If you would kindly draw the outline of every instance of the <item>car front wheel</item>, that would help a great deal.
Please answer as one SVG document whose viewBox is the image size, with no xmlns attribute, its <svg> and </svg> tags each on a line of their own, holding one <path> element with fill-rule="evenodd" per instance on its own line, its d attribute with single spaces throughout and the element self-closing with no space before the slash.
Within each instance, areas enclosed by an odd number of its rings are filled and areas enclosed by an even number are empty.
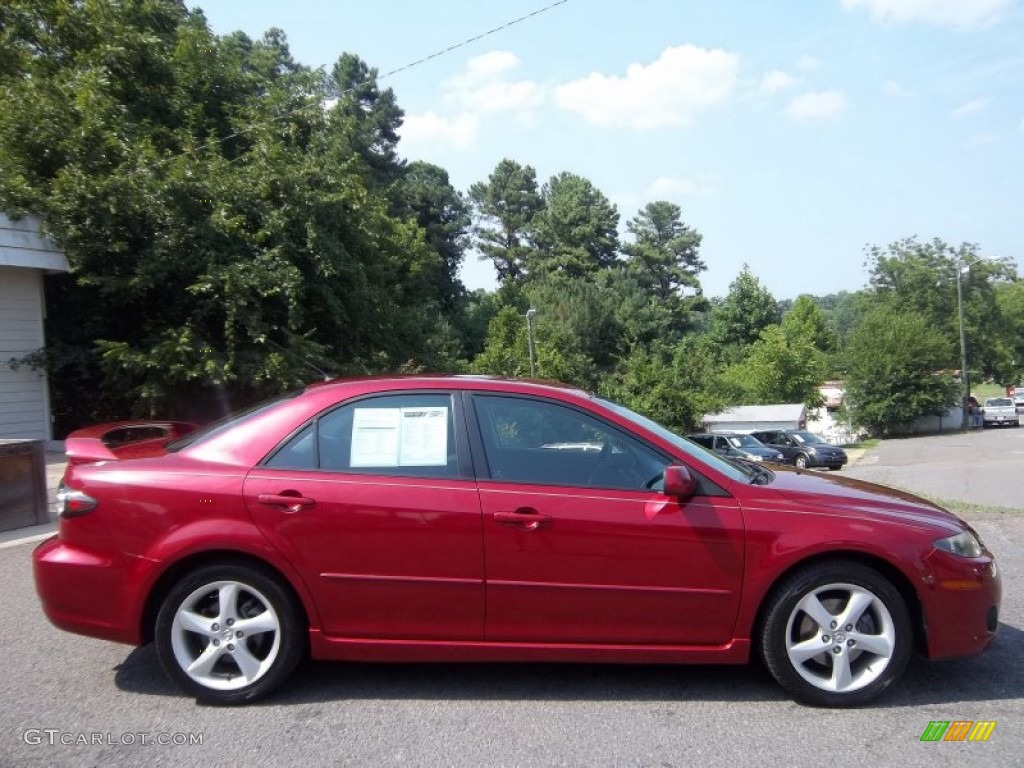
<svg viewBox="0 0 1024 768">
<path fill-rule="evenodd" d="M 816 706 L 841 707 L 858 706 L 880 694 L 902 675 L 911 654 L 912 626 L 906 603 L 896 588 L 875 570 L 855 562 L 812 565 L 790 577 L 774 593 L 767 608 L 759 639 L 763 660 L 776 681 L 800 702 Z"/>
<path fill-rule="evenodd" d="M 802 469 L 806 469 L 809 465 L 808 457 L 803 454 L 798 454 L 795 458 L 794 462 L 796 467 Z"/>
<path fill-rule="evenodd" d="M 301 616 L 290 593 L 275 578 L 246 564 L 204 566 L 188 574 L 173 587 L 164 600 L 157 617 L 155 635 L 157 654 L 166 672 L 186 692 L 205 703 L 234 704 L 252 701 L 270 692 L 287 678 L 305 653 L 305 636 Z"/>
</svg>

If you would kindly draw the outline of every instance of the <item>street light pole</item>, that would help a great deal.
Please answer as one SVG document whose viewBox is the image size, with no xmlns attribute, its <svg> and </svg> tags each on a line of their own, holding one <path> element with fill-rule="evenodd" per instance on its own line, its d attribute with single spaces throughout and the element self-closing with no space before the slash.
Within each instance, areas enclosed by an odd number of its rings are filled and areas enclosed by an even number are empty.
<svg viewBox="0 0 1024 768">
<path fill-rule="evenodd" d="M 957 264 L 956 273 L 956 280 L 961 357 L 961 379 L 964 390 L 962 401 L 962 429 L 969 429 L 968 418 L 968 403 L 971 393 L 967 357 L 962 286 L 961 278 L 964 270 L 969 270 L 969 265 L 964 266 L 962 262 Z"/>
<path fill-rule="evenodd" d="M 530 378 L 536 378 L 535 361 L 533 326 L 533 321 L 537 312 L 534 308 L 530 308 L 525 315 L 527 323 L 528 339 L 528 345 L 530 372 Z"/>
</svg>

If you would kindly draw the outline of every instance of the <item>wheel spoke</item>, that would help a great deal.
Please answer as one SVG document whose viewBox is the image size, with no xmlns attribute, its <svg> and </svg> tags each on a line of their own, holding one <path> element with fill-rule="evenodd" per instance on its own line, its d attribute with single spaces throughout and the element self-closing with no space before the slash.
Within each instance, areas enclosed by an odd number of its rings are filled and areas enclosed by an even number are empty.
<svg viewBox="0 0 1024 768">
<path fill-rule="evenodd" d="M 245 643 L 241 643 L 235 646 L 235 651 L 231 654 L 246 682 L 250 682 L 258 678 L 261 672 L 263 662 L 252 655 Z"/>
<path fill-rule="evenodd" d="M 856 648 L 861 651 L 870 653 L 887 658 L 893 654 L 894 647 L 892 638 L 886 633 L 874 635 L 874 634 L 851 633 L 847 636 L 856 642 Z"/>
<path fill-rule="evenodd" d="M 850 685 L 852 681 L 852 675 L 849 656 L 845 653 L 831 654 L 833 667 L 832 668 L 831 685 L 833 690 L 840 692 L 845 691 Z"/>
<path fill-rule="evenodd" d="M 791 660 L 796 664 L 802 664 L 815 657 L 827 651 L 830 646 L 822 642 L 820 633 L 812 638 L 792 645 L 788 650 L 788 654 Z"/>
<path fill-rule="evenodd" d="M 798 603 L 797 608 L 805 613 L 818 624 L 819 628 L 824 632 L 830 631 L 832 622 L 837 618 L 831 614 L 820 601 L 816 594 L 812 593 L 807 595 Z"/>
<path fill-rule="evenodd" d="M 222 654 L 224 646 L 214 647 L 211 645 L 200 654 L 185 670 L 192 678 L 197 679 L 208 677 Z"/>
<path fill-rule="evenodd" d="M 857 589 L 852 592 L 845 608 L 840 615 L 838 620 L 841 625 L 852 625 L 856 626 L 863 614 L 871 605 L 875 599 L 874 595 L 864 590 Z"/>
<path fill-rule="evenodd" d="M 229 582 L 222 585 L 218 590 L 219 610 L 219 616 L 221 620 L 225 620 L 229 618 L 237 618 L 238 583 Z"/>
<path fill-rule="evenodd" d="M 279 629 L 278 621 L 271 611 L 265 611 L 255 617 L 237 620 L 234 625 L 234 630 L 244 632 L 249 635 L 267 632 L 273 632 Z"/>
<path fill-rule="evenodd" d="M 182 629 L 188 632 L 196 633 L 208 638 L 213 637 L 214 633 L 211 628 L 215 620 L 201 615 L 191 611 L 181 610 L 177 615 L 177 620 Z"/>
</svg>

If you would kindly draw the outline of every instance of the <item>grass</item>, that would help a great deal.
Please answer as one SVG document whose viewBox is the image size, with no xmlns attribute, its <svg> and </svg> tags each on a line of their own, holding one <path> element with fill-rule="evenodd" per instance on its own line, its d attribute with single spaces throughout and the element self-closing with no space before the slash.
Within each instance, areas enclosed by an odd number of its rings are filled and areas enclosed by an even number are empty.
<svg viewBox="0 0 1024 768">
<path fill-rule="evenodd" d="M 848 449 L 863 449 L 864 451 L 868 451 L 879 444 L 883 440 L 879 437 L 866 437 L 858 442 L 849 442 L 842 447 L 848 447 Z"/>
<path fill-rule="evenodd" d="M 948 510 L 964 516 L 973 513 L 979 513 L 983 512 L 990 513 L 1019 515 L 1024 513 L 1024 509 L 980 504 L 975 503 L 929 496 L 922 496 Z M 923 495 L 919 493 L 916 495 Z"/>
<path fill-rule="evenodd" d="M 980 383 L 972 386 L 972 392 L 979 401 L 983 401 L 985 398 L 1005 396 L 1006 392 L 1005 388 L 997 384 L 989 383 Z"/>
</svg>

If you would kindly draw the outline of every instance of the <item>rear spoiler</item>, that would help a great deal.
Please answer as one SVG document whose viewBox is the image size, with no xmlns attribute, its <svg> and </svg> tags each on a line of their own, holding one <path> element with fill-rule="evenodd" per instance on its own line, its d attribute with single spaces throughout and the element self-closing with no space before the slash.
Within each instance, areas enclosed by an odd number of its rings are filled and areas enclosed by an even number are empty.
<svg viewBox="0 0 1024 768">
<path fill-rule="evenodd" d="M 115 450 L 127 445 L 153 442 L 159 445 L 197 429 L 197 425 L 188 422 L 166 421 L 121 421 L 96 425 L 73 432 L 65 439 L 65 453 L 70 464 L 80 464 L 104 461 L 113 461 L 118 459 Z"/>
</svg>

